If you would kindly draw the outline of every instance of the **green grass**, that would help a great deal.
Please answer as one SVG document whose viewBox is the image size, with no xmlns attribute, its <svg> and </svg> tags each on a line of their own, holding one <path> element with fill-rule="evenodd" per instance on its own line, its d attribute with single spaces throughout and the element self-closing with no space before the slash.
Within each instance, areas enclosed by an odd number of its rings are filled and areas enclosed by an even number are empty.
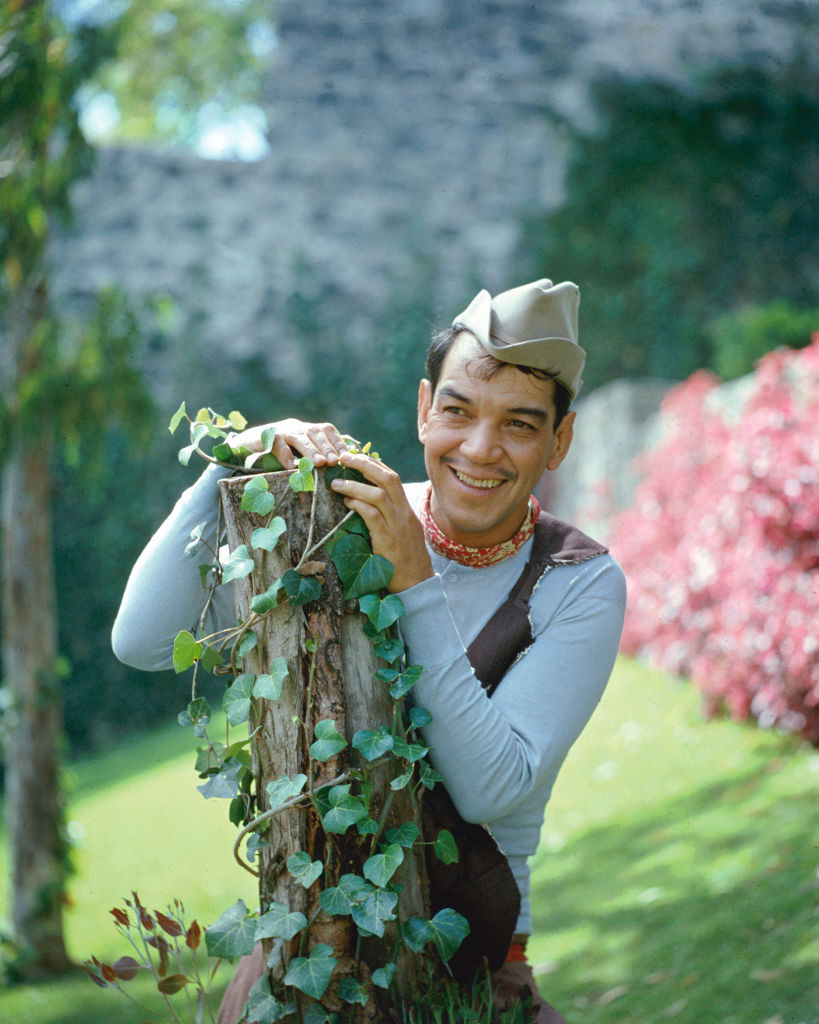
<svg viewBox="0 0 819 1024">
<path fill-rule="evenodd" d="M 819 1024 L 819 817 L 815 795 L 819 776 L 819 753 L 790 739 L 728 722 L 702 723 L 694 690 L 622 659 L 602 704 L 569 758 L 551 800 L 533 870 L 534 937 L 529 950 L 544 994 L 576 1024 Z M 114 957 L 125 953 L 107 911 L 136 888 L 144 902 L 160 909 L 176 896 L 205 925 L 239 897 L 255 903 L 254 880 L 235 865 L 230 852 L 233 834 L 223 802 L 204 801 L 196 792 L 190 752 L 168 758 L 167 750 L 192 750 L 193 742 L 177 727 L 123 743 L 118 751 L 76 765 L 69 814 L 78 837 L 77 872 L 70 887 L 73 903 L 65 922 L 72 957 Z M 0 1020 L 5 1024 L 133 1024 L 147 1018 L 115 993 L 99 990 L 83 976 L 0 992 Z"/>
</svg>

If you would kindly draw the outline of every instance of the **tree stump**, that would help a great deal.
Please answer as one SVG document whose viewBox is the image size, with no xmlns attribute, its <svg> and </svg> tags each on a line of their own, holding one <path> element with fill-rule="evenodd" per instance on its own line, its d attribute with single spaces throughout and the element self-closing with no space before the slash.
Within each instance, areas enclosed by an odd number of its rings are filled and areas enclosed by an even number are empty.
<svg viewBox="0 0 819 1024">
<path fill-rule="evenodd" d="M 279 700 L 256 700 L 252 753 L 259 814 L 269 809 L 267 785 L 283 776 L 313 773 L 312 792 L 348 773 L 366 766 L 372 782 L 370 816 L 378 822 L 386 806 L 386 828 L 413 821 L 421 828 L 420 813 L 407 790 L 392 791 L 389 784 L 395 773 L 388 757 L 370 767 L 349 742 L 357 731 L 391 725 L 395 706 L 386 684 L 374 677 L 380 663 L 363 628 L 365 620 L 355 601 L 345 600 L 342 582 L 323 547 L 313 554 L 300 572 L 315 576 L 322 584 L 321 597 L 298 608 L 286 600 L 254 627 L 259 641 L 244 659 L 244 672 L 267 673 L 275 659 L 284 657 L 289 671 Z M 421 958 L 396 941 L 396 922 L 388 923 L 383 937 L 361 940 L 351 916 L 330 916 L 320 908 L 319 894 L 349 872 L 361 876 L 363 864 L 372 853 L 372 836 L 360 836 L 355 826 L 340 835 L 326 833 L 313 803 L 303 803 L 274 816 L 264 838 L 270 843 L 260 851 L 260 902 L 262 913 L 275 901 L 304 914 L 311 923 L 306 944 L 301 933 L 288 942 L 264 940 L 268 971 L 274 992 L 279 990 L 292 957 L 305 956 L 319 943 L 330 945 L 338 961 L 331 984 L 319 1002 L 329 1011 L 353 1011 L 338 995 L 338 985 L 344 978 L 357 977 L 369 996 L 366 1007 L 356 1006 L 356 1021 L 388 1021 L 395 997 L 370 983 L 372 972 L 397 955 L 394 988 L 400 998 L 409 998 L 430 983 Z M 234 477 L 219 482 L 230 550 L 244 544 L 255 561 L 254 571 L 237 585 L 237 614 L 243 622 L 251 615 L 251 601 L 296 564 L 307 549 L 329 533 L 348 512 L 341 499 L 325 485 L 323 471 L 316 472 L 317 492 L 292 492 L 287 472 L 266 474 L 269 490 L 276 500 L 276 513 L 287 523 L 287 531 L 272 551 L 252 550 L 251 535 L 266 519 L 241 509 L 242 494 L 249 477 Z M 403 884 L 398 910 L 401 919 L 428 913 L 427 887 L 422 848 L 405 849 L 405 860 L 395 877 Z M 322 764 L 311 760 L 308 749 L 317 723 L 330 719 L 349 745 Z M 306 889 L 285 868 L 288 858 L 301 851 L 324 864 L 323 875 Z M 303 1013 L 306 1001 L 298 995 Z"/>
</svg>

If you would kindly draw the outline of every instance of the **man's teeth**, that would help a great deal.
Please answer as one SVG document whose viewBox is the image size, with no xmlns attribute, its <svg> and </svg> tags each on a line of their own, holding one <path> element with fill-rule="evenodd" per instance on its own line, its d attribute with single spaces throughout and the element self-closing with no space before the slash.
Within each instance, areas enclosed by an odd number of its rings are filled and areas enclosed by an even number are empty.
<svg viewBox="0 0 819 1024">
<path fill-rule="evenodd" d="M 455 473 L 458 478 L 469 485 L 489 489 L 499 486 L 504 481 L 500 480 L 482 480 L 471 477 L 459 471 L 455 470 Z"/>
</svg>

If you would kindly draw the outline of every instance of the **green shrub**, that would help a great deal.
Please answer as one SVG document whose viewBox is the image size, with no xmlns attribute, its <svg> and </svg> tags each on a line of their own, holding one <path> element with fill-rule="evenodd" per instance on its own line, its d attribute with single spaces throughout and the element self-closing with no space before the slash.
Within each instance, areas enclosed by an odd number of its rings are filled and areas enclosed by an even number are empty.
<svg viewBox="0 0 819 1024">
<path fill-rule="evenodd" d="M 711 340 L 713 367 L 722 378 L 728 380 L 750 373 L 759 359 L 768 352 L 778 347 L 801 348 L 809 343 L 814 332 L 819 331 L 819 308 L 808 310 L 797 308 L 785 300 L 779 299 L 768 304 L 718 318 L 709 325 L 708 334 Z"/>
</svg>

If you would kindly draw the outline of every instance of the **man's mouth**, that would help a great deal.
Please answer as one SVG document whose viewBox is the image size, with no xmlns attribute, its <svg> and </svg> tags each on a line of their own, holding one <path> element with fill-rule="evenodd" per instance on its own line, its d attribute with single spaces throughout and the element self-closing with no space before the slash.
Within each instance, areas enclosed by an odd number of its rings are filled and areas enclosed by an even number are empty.
<svg viewBox="0 0 819 1024">
<path fill-rule="evenodd" d="M 492 489 L 501 485 L 505 481 L 498 479 L 481 479 L 470 476 L 458 470 L 453 468 L 454 473 L 458 479 L 470 486 L 486 489 Z"/>
</svg>

